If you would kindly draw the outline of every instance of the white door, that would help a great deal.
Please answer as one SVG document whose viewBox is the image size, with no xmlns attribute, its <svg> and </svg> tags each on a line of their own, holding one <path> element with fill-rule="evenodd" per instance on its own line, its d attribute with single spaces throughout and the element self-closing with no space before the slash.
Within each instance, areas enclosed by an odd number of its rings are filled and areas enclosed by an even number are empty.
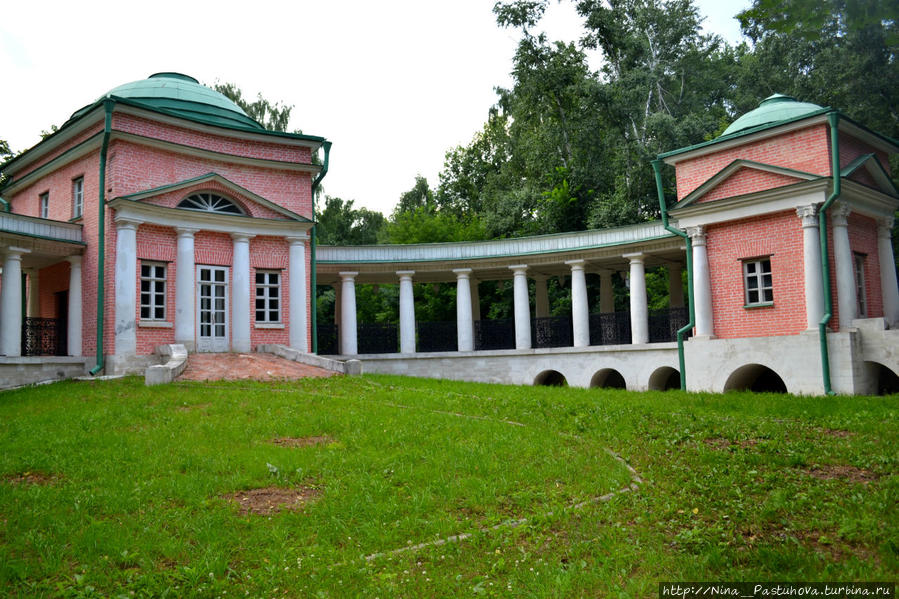
<svg viewBox="0 0 899 599">
<path fill-rule="evenodd" d="M 229 352 L 228 321 L 228 267 L 205 266 L 199 265 L 197 269 L 197 321 L 199 325 L 198 329 L 197 352 Z"/>
</svg>

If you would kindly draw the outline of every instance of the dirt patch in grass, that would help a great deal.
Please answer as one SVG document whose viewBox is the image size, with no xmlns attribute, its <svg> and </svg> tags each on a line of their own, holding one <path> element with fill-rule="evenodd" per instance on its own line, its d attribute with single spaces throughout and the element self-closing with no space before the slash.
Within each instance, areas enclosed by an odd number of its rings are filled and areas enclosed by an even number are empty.
<svg viewBox="0 0 899 599">
<path fill-rule="evenodd" d="M 252 489 L 226 495 L 225 499 L 237 503 L 241 515 L 253 514 L 260 515 L 267 515 L 286 510 L 298 511 L 321 495 L 321 490 L 311 486 L 304 486 L 297 488 L 269 487 Z"/>
<path fill-rule="evenodd" d="M 866 484 L 879 478 L 879 475 L 868 470 L 848 465 L 817 465 L 811 468 L 804 469 L 805 473 L 815 478 L 822 480 L 842 480 L 850 482 Z"/>
<path fill-rule="evenodd" d="M 57 475 L 40 472 L 25 472 L 18 474 L 8 475 L 2 478 L 4 481 L 14 485 L 39 485 L 44 486 L 54 484 L 59 478 Z"/>
<path fill-rule="evenodd" d="M 180 412 L 189 412 L 197 410 L 204 410 L 211 406 L 211 403 L 200 403 L 202 404 L 185 405 L 179 406 L 175 409 Z"/>
<path fill-rule="evenodd" d="M 273 439 L 269 442 L 279 446 L 293 448 L 298 448 L 330 444 L 336 441 L 332 437 L 325 435 L 317 435 L 319 436 L 298 437 L 281 437 Z"/>
<path fill-rule="evenodd" d="M 824 428 L 820 428 L 816 431 L 824 435 L 837 438 L 849 438 L 855 436 L 855 433 L 847 430 L 833 429 Z"/>
<path fill-rule="evenodd" d="M 726 450 L 738 448 L 743 449 L 750 449 L 759 444 L 761 440 L 752 438 L 748 439 L 732 440 L 725 438 L 720 437 L 704 439 L 703 443 L 709 448 L 715 450 Z"/>
</svg>

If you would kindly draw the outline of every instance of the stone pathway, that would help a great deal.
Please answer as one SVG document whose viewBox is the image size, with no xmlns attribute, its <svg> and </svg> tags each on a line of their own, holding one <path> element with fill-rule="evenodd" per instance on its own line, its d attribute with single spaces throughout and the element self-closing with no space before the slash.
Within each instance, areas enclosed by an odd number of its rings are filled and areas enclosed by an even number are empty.
<svg viewBox="0 0 899 599">
<path fill-rule="evenodd" d="M 177 380 L 203 381 L 214 380 L 273 380 L 296 379 L 310 377 L 328 377 L 337 373 L 320 368 L 284 359 L 270 354 L 260 353 L 247 354 L 241 353 L 193 353 L 189 355 L 187 367 Z"/>
</svg>

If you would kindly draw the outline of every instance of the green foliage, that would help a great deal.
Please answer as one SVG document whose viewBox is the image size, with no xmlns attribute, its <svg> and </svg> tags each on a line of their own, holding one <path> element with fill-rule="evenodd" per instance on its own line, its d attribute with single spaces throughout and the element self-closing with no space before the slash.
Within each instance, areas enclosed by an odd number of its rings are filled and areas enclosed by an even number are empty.
<svg viewBox="0 0 899 599">
<path fill-rule="evenodd" d="M 242 91 L 237 84 L 229 82 L 216 82 L 212 87 L 240 106 L 249 116 L 261 124 L 264 128 L 272 131 L 287 132 L 290 116 L 293 106 L 267 100 L 260 92 L 254 102 L 243 97 Z"/>
<path fill-rule="evenodd" d="M 453 214 L 435 210 L 422 206 L 409 211 L 395 213 L 394 217 L 382 230 L 380 240 L 384 243 L 399 244 L 453 242 L 484 239 L 484 229 L 477 219 L 473 218 L 467 221 L 462 221 Z"/>
<path fill-rule="evenodd" d="M 323 210 L 317 210 L 315 215 L 318 243 L 325 245 L 369 245 L 377 243 L 379 234 L 385 225 L 386 219 L 381 213 L 364 208 L 353 208 L 354 200 L 345 201 L 340 198 L 326 196 Z"/>
</svg>

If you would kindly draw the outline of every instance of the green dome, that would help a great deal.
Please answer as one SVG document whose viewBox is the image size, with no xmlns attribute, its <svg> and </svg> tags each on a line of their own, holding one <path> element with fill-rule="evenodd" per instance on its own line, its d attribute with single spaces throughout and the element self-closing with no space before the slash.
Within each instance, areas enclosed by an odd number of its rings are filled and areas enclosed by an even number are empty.
<svg viewBox="0 0 899 599">
<path fill-rule="evenodd" d="M 735 121 L 722 133 L 721 137 L 763 125 L 776 123 L 782 121 L 792 120 L 807 114 L 822 110 L 821 106 L 815 104 L 799 101 L 792 97 L 780 94 L 774 94 L 761 102 L 759 107 L 743 115 Z"/>
<path fill-rule="evenodd" d="M 110 90 L 100 98 L 112 96 L 129 100 L 145 105 L 151 108 L 163 110 L 191 120 L 217 125 L 257 129 L 264 129 L 261 125 L 250 117 L 234 102 L 221 93 L 202 85 L 192 77 L 178 73 L 163 72 L 154 74 L 145 79 L 124 84 Z M 83 111 L 78 111 L 72 117 L 78 116 Z"/>
</svg>

